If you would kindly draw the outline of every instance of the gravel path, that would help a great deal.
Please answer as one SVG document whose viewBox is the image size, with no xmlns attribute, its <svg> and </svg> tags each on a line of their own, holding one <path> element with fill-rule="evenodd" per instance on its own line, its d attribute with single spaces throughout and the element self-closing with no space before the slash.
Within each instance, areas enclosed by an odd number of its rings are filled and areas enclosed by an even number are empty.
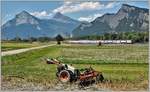
<svg viewBox="0 0 150 92">
<path fill-rule="evenodd" d="M 55 45 L 53 44 L 49 45 L 46 45 L 37 47 L 27 48 L 14 50 L 1 52 L 1 56 L 4 56 L 16 54 L 28 51 L 32 50 L 39 49 L 51 46 Z"/>
</svg>

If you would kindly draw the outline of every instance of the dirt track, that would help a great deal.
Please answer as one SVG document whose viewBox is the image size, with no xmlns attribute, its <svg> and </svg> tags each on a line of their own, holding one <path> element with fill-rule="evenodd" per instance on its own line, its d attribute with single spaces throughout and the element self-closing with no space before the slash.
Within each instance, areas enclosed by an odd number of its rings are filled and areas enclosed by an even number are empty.
<svg viewBox="0 0 150 92">
<path fill-rule="evenodd" d="M 39 49 L 51 46 L 55 45 L 53 44 L 49 45 L 47 45 L 36 47 L 29 48 L 21 49 L 13 50 L 9 51 L 1 52 L 1 56 L 4 56 L 16 54 L 28 51 L 32 50 Z"/>
</svg>

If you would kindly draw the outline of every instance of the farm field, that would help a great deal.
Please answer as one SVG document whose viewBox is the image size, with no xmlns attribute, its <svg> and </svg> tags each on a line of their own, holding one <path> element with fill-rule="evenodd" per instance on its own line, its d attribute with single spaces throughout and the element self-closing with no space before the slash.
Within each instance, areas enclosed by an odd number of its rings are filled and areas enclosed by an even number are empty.
<svg viewBox="0 0 150 92">
<path fill-rule="evenodd" d="M 69 45 L 53 46 L 47 47 L 42 49 L 29 51 L 19 54 L 8 56 L 3 56 L 2 59 L 2 89 L 8 89 L 19 90 L 18 87 L 23 88 L 22 90 L 26 87 L 31 87 L 24 84 L 31 83 L 37 87 L 40 85 L 41 89 L 31 89 L 34 90 L 48 90 L 52 89 L 56 90 L 54 88 L 58 81 L 55 75 L 56 70 L 56 66 L 54 65 L 47 65 L 45 61 L 42 60 L 47 57 L 52 58 L 56 58 L 64 63 L 69 64 L 67 63 L 72 64 L 77 68 L 85 68 L 91 66 L 96 70 L 98 71 L 102 71 L 106 82 L 97 84 L 97 85 L 100 89 L 117 90 L 148 90 L 148 66 L 149 68 L 148 61 L 148 44 L 144 44 L 112 45 L 104 45 L 97 47 L 99 46 L 93 45 L 79 45 L 81 44 L 76 45 L 68 44 Z"/>
<path fill-rule="evenodd" d="M 16 42 L 2 42 L 1 45 L 1 50 L 3 51 L 14 50 L 19 49 L 28 48 L 35 47 L 47 44 L 48 43 L 35 42 L 31 43 L 27 42 L 18 42 L 20 43 Z"/>
</svg>

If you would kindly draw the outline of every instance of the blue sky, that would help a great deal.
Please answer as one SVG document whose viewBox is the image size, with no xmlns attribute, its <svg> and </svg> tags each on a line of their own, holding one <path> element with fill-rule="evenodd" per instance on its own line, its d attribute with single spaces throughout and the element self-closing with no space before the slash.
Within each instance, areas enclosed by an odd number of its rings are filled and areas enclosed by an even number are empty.
<svg viewBox="0 0 150 92">
<path fill-rule="evenodd" d="M 106 13 L 116 13 L 123 3 L 125 3 L 131 5 L 132 5 L 143 8 L 148 8 L 148 1 L 137 1 L 131 2 L 127 1 L 123 2 L 113 1 L 105 1 L 103 0 L 103 1 L 79 2 L 72 2 L 66 1 L 68 2 L 58 1 L 3 1 L 2 4 L 2 24 L 11 19 L 15 17 L 15 15 L 19 13 L 24 10 L 37 17 L 42 18 L 51 18 L 56 12 L 60 12 L 65 15 L 71 17 L 71 18 L 83 21 L 91 21 L 95 19 L 96 17 L 101 16 Z"/>
</svg>

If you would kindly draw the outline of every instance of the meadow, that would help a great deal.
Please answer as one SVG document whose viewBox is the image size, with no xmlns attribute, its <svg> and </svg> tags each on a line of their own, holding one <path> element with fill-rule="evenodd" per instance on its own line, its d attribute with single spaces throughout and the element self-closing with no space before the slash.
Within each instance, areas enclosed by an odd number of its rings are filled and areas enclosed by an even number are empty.
<svg viewBox="0 0 150 92">
<path fill-rule="evenodd" d="M 11 85 L 11 87 L 16 86 L 21 86 L 25 83 L 33 82 L 31 83 L 37 84 L 44 85 L 45 89 L 52 89 L 55 85 L 57 83 L 57 79 L 55 75 L 56 69 L 56 65 L 47 65 L 45 61 L 42 59 L 47 58 L 55 58 L 67 64 L 72 64 L 77 68 L 85 68 L 91 66 L 96 70 L 99 71 L 103 72 L 103 74 L 105 78 L 105 82 L 97 84 L 98 87 L 102 88 L 106 88 L 112 90 L 148 90 L 148 66 L 149 68 L 148 61 L 148 44 L 132 44 L 122 45 L 124 44 L 118 45 L 104 45 L 100 46 L 92 45 L 79 45 L 68 44 L 66 45 L 62 45 L 58 46 L 58 45 L 47 47 L 42 49 L 34 50 L 26 52 L 19 54 L 7 56 L 3 56 L 1 64 L 2 64 L 2 87 L 5 87 L 5 83 L 9 82 Z"/>
<path fill-rule="evenodd" d="M 28 48 L 35 47 L 47 44 L 48 43 L 35 42 L 31 43 L 27 42 L 17 42 L 9 41 L 11 42 L 6 41 L 8 42 L 2 41 L 1 46 L 1 50 L 3 51 L 14 50 L 19 49 Z"/>
</svg>

